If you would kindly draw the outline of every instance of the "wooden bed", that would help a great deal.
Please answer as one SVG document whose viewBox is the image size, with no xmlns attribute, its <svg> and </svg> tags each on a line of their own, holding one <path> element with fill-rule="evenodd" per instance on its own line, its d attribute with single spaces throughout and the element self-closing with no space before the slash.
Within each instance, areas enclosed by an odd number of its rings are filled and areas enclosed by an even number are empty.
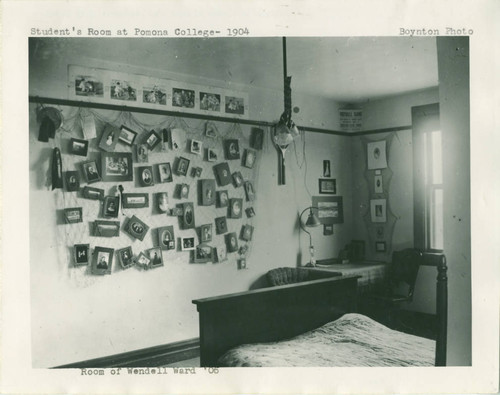
<svg viewBox="0 0 500 395">
<path fill-rule="evenodd" d="M 200 362 L 202 367 L 219 366 L 219 358 L 230 349 L 243 344 L 264 343 L 286 340 L 313 330 L 325 324 L 338 319 L 348 313 L 355 313 L 357 309 L 357 281 L 359 276 L 354 275 L 340 276 L 336 273 L 322 274 L 318 278 L 295 284 L 285 285 L 202 299 L 193 300 L 199 313 L 200 337 Z M 445 255 L 424 253 L 424 265 L 438 267 L 436 309 L 438 328 L 435 350 L 435 366 L 446 366 L 447 290 L 447 269 Z"/>
</svg>

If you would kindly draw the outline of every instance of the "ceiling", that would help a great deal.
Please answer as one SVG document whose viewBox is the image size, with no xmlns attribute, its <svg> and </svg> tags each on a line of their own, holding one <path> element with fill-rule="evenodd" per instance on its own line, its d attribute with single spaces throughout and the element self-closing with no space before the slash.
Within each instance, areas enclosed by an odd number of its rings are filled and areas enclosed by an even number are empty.
<svg viewBox="0 0 500 395">
<path fill-rule="evenodd" d="M 344 102 L 356 102 L 438 86 L 436 42 L 434 38 L 405 37 L 288 37 L 287 42 L 287 55 L 288 75 L 292 75 L 292 91 L 322 97 Z M 69 47 L 80 55 L 138 66 L 197 76 L 217 80 L 279 90 L 283 90 L 283 57 L 281 37 L 264 38 L 220 38 L 204 39 L 182 38 L 125 39 L 113 38 L 95 39 L 87 38 L 61 39 L 66 41 L 63 45 Z"/>
</svg>

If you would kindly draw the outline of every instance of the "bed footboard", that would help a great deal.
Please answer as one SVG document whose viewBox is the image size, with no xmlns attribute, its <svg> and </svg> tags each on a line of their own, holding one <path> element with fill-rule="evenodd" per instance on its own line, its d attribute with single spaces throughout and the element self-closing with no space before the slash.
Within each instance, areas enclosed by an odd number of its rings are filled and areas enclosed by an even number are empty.
<svg viewBox="0 0 500 395">
<path fill-rule="evenodd" d="M 232 347 L 241 344 L 284 340 L 316 328 L 349 312 L 355 312 L 357 307 L 357 280 L 360 276 L 337 276 L 329 278 L 308 281 L 300 283 L 255 290 L 209 298 L 193 300 L 199 313 L 200 337 L 200 362 L 202 367 L 210 367 L 217 366 L 219 357 Z"/>
</svg>

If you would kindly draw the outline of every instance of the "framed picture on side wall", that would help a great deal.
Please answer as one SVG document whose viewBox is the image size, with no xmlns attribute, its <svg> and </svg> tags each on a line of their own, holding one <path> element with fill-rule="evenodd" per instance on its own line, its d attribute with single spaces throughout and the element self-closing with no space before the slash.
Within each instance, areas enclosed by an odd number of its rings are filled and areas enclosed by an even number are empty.
<svg viewBox="0 0 500 395">
<path fill-rule="evenodd" d="M 336 179 L 319 179 L 319 193 L 322 194 L 336 194 Z"/>
<path fill-rule="evenodd" d="M 387 220 L 386 205 L 387 207 L 386 199 L 374 199 L 370 200 L 370 206 L 371 222 L 376 223 L 385 223 Z"/>
<path fill-rule="evenodd" d="M 132 153 L 127 153 L 121 152 L 112 153 L 104 152 L 101 156 L 101 174 L 103 181 L 133 181 Z"/>
</svg>

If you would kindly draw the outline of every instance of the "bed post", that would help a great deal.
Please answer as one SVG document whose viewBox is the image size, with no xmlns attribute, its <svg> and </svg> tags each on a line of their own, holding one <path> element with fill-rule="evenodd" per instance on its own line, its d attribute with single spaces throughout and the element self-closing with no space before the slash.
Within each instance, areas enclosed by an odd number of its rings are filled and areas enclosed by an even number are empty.
<svg viewBox="0 0 500 395">
<path fill-rule="evenodd" d="M 437 334 L 436 343 L 435 366 L 446 366 L 447 342 L 447 310 L 448 312 L 447 303 L 448 294 L 447 285 L 447 267 L 445 254 L 436 255 L 440 258 L 437 263 L 437 268 L 438 272 L 437 276 L 436 293 Z"/>
</svg>

